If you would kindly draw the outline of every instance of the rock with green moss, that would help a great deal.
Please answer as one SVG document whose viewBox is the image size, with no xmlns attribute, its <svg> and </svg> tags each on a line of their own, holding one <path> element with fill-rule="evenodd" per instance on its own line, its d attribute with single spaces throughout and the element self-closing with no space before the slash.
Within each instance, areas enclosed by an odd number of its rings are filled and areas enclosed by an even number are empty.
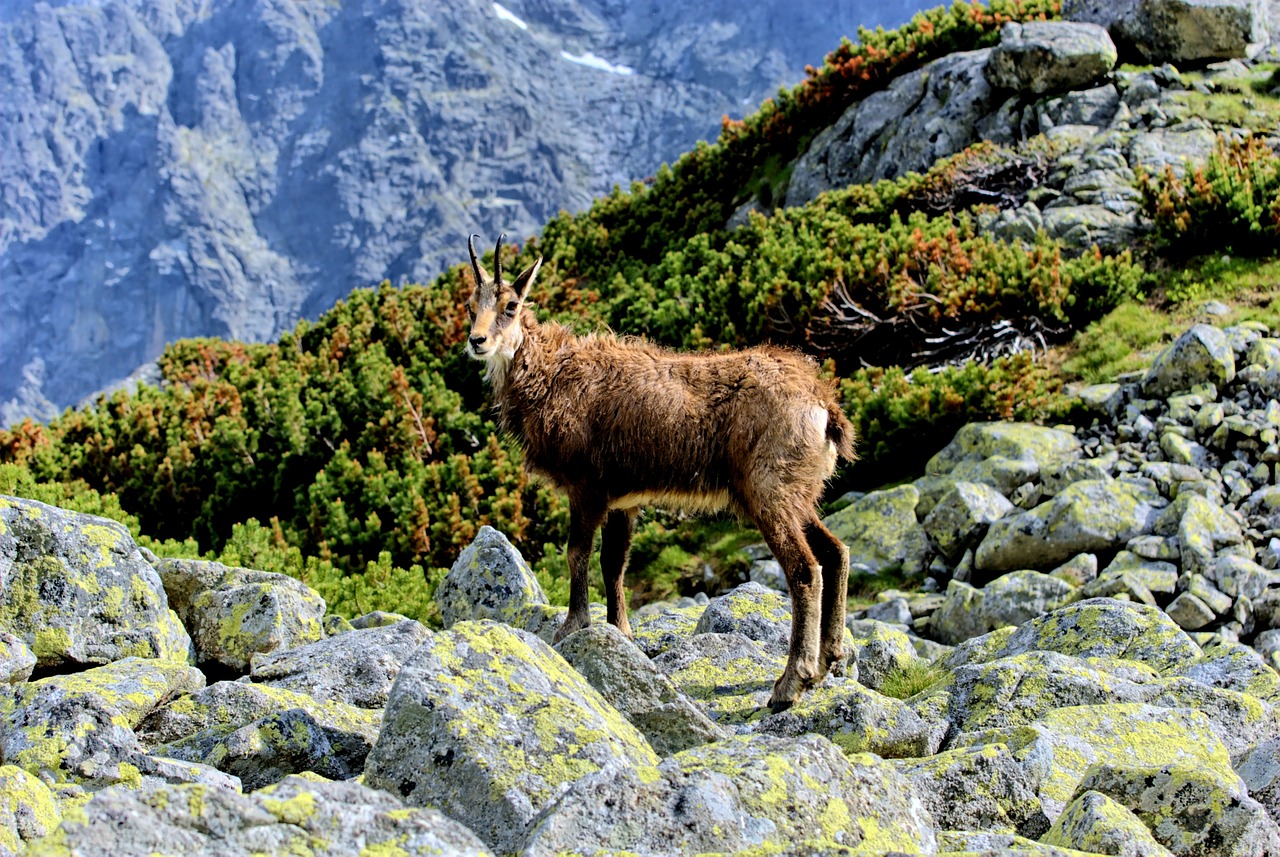
<svg viewBox="0 0 1280 857">
<path fill-rule="evenodd" d="M 1121 480 L 1089 480 L 1073 483 L 1050 500 L 1026 512 L 1002 518 L 992 524 L 975 553 L 975 567 L 982 570 L 1049 569 L 1079 553 L 1119 548 L 1132 538 L 1152 531 L 1164 500 L 1140 482 Z"/>
<path fill-rule="evenodd" d="M 393 795 L 351 782 L 326 782 L 295 776 L 246 796 L 233 790 L 193 785 L 165 786 L 145 793 L 116 787 L 99 792 L 81 809 L 68 815 L 53 835 L 31 847 L 31 855 L 111 855 L 115 857 L 151 857 L 156 854 L 231 857 L 268 854 L 304 854 L 313 857 L 347 857 L 351 855 L 457 855 L 461 857 L 488 857 L 492 852 L 461 824 L 432 809 L 407 807 Z"/>
<path fill-rule="evenodd" d="M 1004 742 L 1039 782 L 1039 794 L 1046 816 L 1054 821 L 1070 802 L 1090 767 L 1096 764 L 1125 764 L 1150 767 L 1176 765 L 1190 769 L 1199 768 L 1228 781 L 1235 777 L 1228 752 L 1203 714 L 1189 709 L 1171 709 L 1135 703 L 1112 703 L 1055 708 L 1031 723 L 1022 726 L 973 734 L 964 740 L 964 747 Z"/>
<path fill-rule="evenodd" d="M 1170 670 L 1170 674 L 1183 676 L 1207 685 L 1246 693 L 1272 705 L 1280 706 L 1280 675 L 1270 668 L 1256 650 L 1239 643 L 1220 640 L 1208 646 L 1195 658 L 1174 666 Z"/>
<path fill-rule="evenodd" d="M 1171 857 L 1171 852 L 1158 842 L 1140 818 L 1123 805 L 1097 791 L 1085 791 L 1074 799 L 1054 823 L 1050 830 L 1040 838 L 1040 843 L 1094 853 L 1130 857 Z"/>
<path fill-rule="evenodd" d="M 46 784 L 37 777 L 14 765 L 0 765 L 0 855 L 15 855 L 22 851 L 24 842 L 32 841 L 49 835 L 60 821 L 61 813 L 54 795 Z"/>
<path fill-rule="evenodd" d="M 824 524 L 849 548 L 851 569 L 873 574 L 893 569 L 909 575 L 918 573 L 926 567 L 930 550 L 928 537 L 915 516 L 920 494 L 913 485 L 903 485 L 895 488 L 871 492 L 824 519 Z"/>
<path fill-rule="evenodd" d="M 737 633 L 757 641 L 771 654 L 785 654 L 788 650 L 791 628 L 790 600 L 786 596 L 752 581 L 738 586 L 726 594 L 711 599 L 694 629 L 694 634 L 712 633 L 723 634 Z"/>
<path fill-rule="evenodd" d="M 979 637 L 992 630 L 988 625 L 983 608 L 985 596 L 983 591 L 967 583 L 953 579 L 948 583 L 943 604 L 929 618 L 930 634 L 942 642 L 951 645 L 961 644 L 970 639 Z"/>
<path fill-rule="evenodd" d="M 722 725 L 740 724 L 759 717 L 771 694 L 774 682 L 785 668 L 785 656 L 768 652 L 760 643 L 740 634 L 719 634 L 705 633 L 692 636 L 653 659 L 654 664 L 667 676 L 678 689 L 703 707 L 711 718 Z"/>
<path fill-rule="evenodd" d="M 327 606 L 320 596 L 300 581 L 282 574 L 226 566 L 211 561 L 176 559 L 161 560 L 160 573 L 172 604 L 191 633 L 199 661 L 241 672 L 248 672 L 253 654 L 289 649 L 320 640 L 325 635 L 321 622 Z"/>
<path fill-rule="evenodd" d="M 1160 535 L 1177 537 L 1180 550 L 1181 569 L 1184 574 L 1212 574 L 1215 552 L 1222 548 L 1243 543 L 1244 537 L 1240 524 L 1218 504 L 1203 496 L 1192 494 L 1181 494 L 1158 517 L 1155 530 Z"/>
<path fill-rule="evenodd" d="M 936 849 L 934 822 L 909 783 L 882 760 L 866 754 L 848 758 L 828 740 L 814 734 L 791 740 L 746 734 L 679 753 L 655 767 L 608 770 L 578 782 L 533 823 L 523 843 L 525 857 L 570 853 L 596 855 L 623 853 L 650 855 L 713 853 L 786 853 L 798 842 L 806 842 L 805 854 L 843 851 L 933 853 Z"/>
<path fill-rule="evenodd" d="M 402 665 L 430 635 L 430 631 L 415 620 L 405 619 L 393 625 L 356 629 L 340 635 L 282 651 L 253 655 L 250 676 L 254 682 L 307 694 L 319 700 L 337 700 L 365 708 L 381 708 L 385 706 L 391 686 Z"/>
<path fill-rule="evenodd" d="M 872 753 L 888 758 L 924 756 L 936 751 L 938 735 L 912 708 L 900 700 L 880 694 L 848 679 L 829 679 L 826 683 L 807 692 L 796 705 L 785 711 L 765 717 L 754 726 L 759 733 L 781 736 L 796 736 L 812 732 L 827 737 L 847 754 Z"/>
<path fill-rule="evenodd" d="M 856 666 L 856 670 L 851 670 L 851 676 L 861 684 L 873 690 L 879 690 L 885 678 L 896 670 L 900 671 L 924 660 L 917 652 L 911 637 L 891 625 L 870 620 L 859 623 L 859 632 L 852 635 L 852 645 L 849 657 L 850 663 Z"/>
<path fill-rule="evenodd" d="M 14 634 L 33 652 L 40 667 L 58 667 L 69 664 L 103 664 L 131 656 L 188 662 L 192 641 L 170 606 L 156 570 L 146 561 L 126 529 L 117 522 L 14 497 L 0 496 L 0 630 Z"/>
<path fill-rule="evenodd" d="M 965 550 L 976 546 L 991 523 L 1015 511 L 1016 507 L 1002 494 L 988 484 L 959 481 L 944 494 L 922 522 L 923 528 L 944 556 L 953 563 L 958 561 Z"/>
<path fill-rule="evenodd" d="M 705 604 L 692 603 L 684 606 L 668 605 L 648 605 L 632 614 L 630 619 L 634 642 L 648 657 L 653 658 L 674 647 L 692 635 L 705 609 Z"/>
<path fill-rule="evenodd" d="M 526 607 L 550 603 L 533 572 L 520 553 L 499 530 L 484 525 L 470 545 L 464 549 L 436 590 L 434 597 L 446 627 L 463 620 L 490 619 L 514 625 L 516 615 Z"/>
<path fill-rule="evenodd" d="M 1160 844 L 1179 857 L 1250 857 L 1280 853 L 1280 829 L 1261 804 L 1249 796 L 1243 782 L 1231 771 L 1182 761 L 1147 764 L 1138 759 L 1116 759 L 1097 762 L 1089 768 L 1076 790 L 1079 795 L 1091 791 L 1104 794 L 1136 815 Z"/>
<path fill-rule="evenodd" d="M 358 629 L 364 629 L 379 628 L 394 625 L 406 621 L 409 617 L 393 612 L 377 610 L 357 617 L 350 621 L 351 628 Z"/>
<path fill-rule="evenodd" d="M 672 684 L 642 652 L 615 627 L 606 623 L 596 623 L 567 637 L 554 649 L 615 708 L 644 734 L 656 753 L 664 757 L 695 746 L 724 738 L 728 734 Z"/>
<path fill-rule="evenodd" d="M 1038 838 L 1049 826 L 1037 793 L 1038 785 L 1028 768 L 1015 759 L 1007 746 L 1002 743 L 948 750 L 928 757 L 896 760 L 892 764 L 913 786 L 941 829 L 1015 830 L 1021 835 L 1033 839 Z"/>
<path fill-rule="evenodd" d="M 938 835 L 939 855 L 950 857 L 1034 857 L 1096 857 L 1082 852 L 1041 843 L 1010 832 L 978 831 L 961 829 L 940 831 Z"/>
<path fill-rule="evenodd" d="M 432 805 L 466 824 L 496 851 L 510 852 L 526 824 L 570 783 L 607 765 L 635 766 L 656 764 L 658 758 L 642 734 L 543 641 L 529 633 L 489 620 L 460 622 L 429 639 L 403 667 L 391 692 L 377 744 L 365 762 L 365 783 L 403 797 L 412 805 Z"/>
<path fill-rule="evenodd" d="M 36 664 L 36 659 L 33 652 L 19 636 L 8 632 L 0 632 L 0 684 L 15 684 L 26 681 L 32 673 Z"/>
<path fill-rule="evenodd" d="M 183 663 L 156 659 L 129 658 L 74 674 L 51 676 L 16 687 L 6 729 L 0 730 L 0 757 L 52 782 L 87 782 L 93 787 L 138 778 L 138 773 L 131 760 L 141 749 L 133 731 L 152 711 L 172 698 L 204 687 L 204 675 Z"/>
<path fill-rule="evenodd" d="M 1167 397 L 1175 393 L 1186 391 L 1198 384 L 1211 383 L 1220 387 L 1231 381 L 1235 376 L 1236 371 L 1234 354 L 1222 330 L 1205 324 L 1196 324 L 1181 335 L 1157 356 L 1141 383 L 1143 393 L 1149 397 Z"/>
<path fill-rule="evenodd" d="M 1078 590 L 1071 583 L 1050 575 L 1025 570 L 1003 575 L 979 589 L 954 580 L 949 582 L 945 599 L 940 608 L 930 617 L 930 628 L 934 636 L 946 643 L 955 644 L 1006 626 L 1016 626 L 1078 599 Z"/>
<path fill-rule="evenodd" d="M 1280 715 L 1275 706 L 1249 694 L 1180 677 L 1158 679 L 1150 684 L 1147 697 L 1143 701 L 1149 704 L 1173 708 L 1193 708 L 1206 716 L 1218 737 L 1227 748 L 1233 760 L 1240 759 L 1259 743 L 1280 737 Z"/>
<path fill-rule="evenodd" d="M 992 52 L 983 72 L 993 87 L 1035 96 L 1077 89 L 1102 77 L 1114 66 L 1118 57 L 1116 47 L 1105 29 L 1095 24 L 1060 21 L 1011 23 L 1002 28 L 1000 43 Z"/>
<path fill-rule="evenodd" d="M 568 613 L 568 607 L 545 604 L 531 603 L 519 608 L 506 620 L 497 620 L 535 635 L 550 645 L 554 643 L 556 635 L 563 625 Z M 593 602 L 589 606 L 590 623 L 594 624 L 607 622 L 607 614 L 605 605 Z"/>
</svg>

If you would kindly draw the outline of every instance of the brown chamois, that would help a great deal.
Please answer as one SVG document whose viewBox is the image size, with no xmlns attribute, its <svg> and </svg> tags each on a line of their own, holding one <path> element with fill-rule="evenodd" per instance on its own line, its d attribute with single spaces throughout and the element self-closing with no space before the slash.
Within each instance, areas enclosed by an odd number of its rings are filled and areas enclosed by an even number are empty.
<svg viewBox="0 0 1280 857">
<path fill-rule="evenodd" d="M 839 456 L 854 460 L 854 429 L 838 405 L 832 385 L 819 378 L 813 360 L 781 348 L 759 347 L 736 352 L 676 353 L 636 339 L 599 335 L 577 336 L 559 324 L 540 324 L 524 303 L 541 265 L 541 257 L 509 284 L 503 281 L 498 238 L 492 279 L 479 264 L 472 237 L 467 241 L 476 285 L 467 305 L 472 319 L 467 352 L 486 363 L 501 427 L 522 442 L 527 470 L 557 485 L 568 494 L 571 517 L 567 554 L 570 577 L 570 610 L 556 640 L 589 625 L 588 562 L 596 531 L 603 525 L 601 557 L 609 621 L 630 637 L 623 580 L 638 508 L 647 504 L 702 512 L 728 508 L 755 523 L 785 572 L 792 600 L 792 628 L 787 666 L 775 683 L 769 704 L 775 712 L 787 708 L 831 669 L 843 667 L 843 639 L 848 577 L 848 550 L 821 522 L 814 509 Z"/>
</svg>

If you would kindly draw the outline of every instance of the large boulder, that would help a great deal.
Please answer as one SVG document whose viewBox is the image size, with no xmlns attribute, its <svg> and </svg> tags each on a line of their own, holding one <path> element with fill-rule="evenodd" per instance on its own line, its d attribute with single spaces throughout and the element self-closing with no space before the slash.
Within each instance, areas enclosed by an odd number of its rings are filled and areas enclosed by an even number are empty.
<svg viewBox="0 0 1280 857">
<path fill-rule="evenodd" d="M 686 639 L 654 658 L 653 662 L 679 690 L 698 703 L 714 721 L 722 725 L 741 724 L 757 716 L 768 701 L 774 682 L 785 667 L 785 655 L 770 653 L 758 642 L 738 633 L 701 633 Z"/>
<path fill-rule="evenodd" d="M 430 631 L 417 621 L 406 619 L 391 625 L 352 630 L 339 635 L 282 651 L 252 655 L 251 677 L 254 682 L 307 694 L 319 700 L 337 700 L 364 708 L 381 708 L 385 706 L 393 682 L 403 664 L 430 635 Z"/>
<path fill-rule="evenodd" d="M 1006 626 L 1018 625 L 1076 600 L 1079 592 L 1072 584 L 1059 578 L 1033 571 L 1019 571 L 1000 576 L 980 589 L 955 580 L 950 581 L 942 604 L 930 618 L 930 627 L 935 636 L 944 643 L 955 644 Z"/>
<path fill-rule="evenodd" d="M 1188 390 L 1195 385 L 1209 383 L 1221 386 L 1233 380 L 1236 371 L 1234 354 L 1222 330 L 1206 324 L 1196 324 L 1181 335 L 1168 347 L 1160 353 L 1142 380 L 1142 392 L 1149 397 L 1165 397 Z"/>
<path fill-rule="evenodd" d="M 1005 517 L 993 523 L 975 553 L 975 567 L 983 570 L 1048 569 L 1080 553 L 1120 548 L 1131 538 L 1152 531 L 1164 500 L 1142 483 L 1121 480 L 1086 480 L 1072 484 L 1050 500 L 1026 512 Z"/>
<path fill-rule="evenodd" d="M 191 633 L 199 662 L 239 673 L 248 672 L 253 655 L 288 649 L 320 640 L 324 634 L 321 624 L 326 608 L 324 600 L 302 582 L 283 574 L 226 566 L 210 560 L 163 559 L 160 564 L 160 574 L 173 607 Z"/>
<path fill-rule="evenodd" d="M 756 724 L 756 731 L 762 734 L 793 737 L 813 732 L 827 737 L 848 755 L 867 752 L 886 758 L 925 756 L 936 750 L 936 734 L 920 716 L 902 701 L 870 690 L 854 681 L 845 679 L 833 681 L 807 692 L 795 706 L 783 712 L 766 717 Z"/>
<path fill-rule="evenodd" d="M 1115 40 L 1150 63 L 1172 63 L 1179 64 L 1245 57 L 1259 44 L 1266 41 L 1267 9 L 1264 0 L 1086 0 L 1064 0 L 1061 13 L 1067 20 L 1093 23 L 1108 29 Z"/>
<path fill-rule="evenodd" d="M 327 782 L 293 777 L 249 795 L 234 790 L 193 785 L 164 786 L 146 793 L 118 786 L 98 793 L 79 811 L 64 820 L 52 839 L 50 853 L 123 857 L 151 857 L 156 854 L 215 855 L 222 857 L 246 857 L 257 854 L 304 854 L 319 857 L 344 857 L 356 854 L 418 855 L 447 854 L 462 857 L 488 857 L 492 852 L 463 825 L 432 809 L 407 807 L 393 795 L 351 782 Z"/>
<path fill-rule="evenodd" d="M 486 525 L 482 527 L 470 545 L 464 549 L 436 590 L 434 596 L 446 628 L 459 621 L 489 619 L 522 626 L 526 624 L 521 618 L 528 608 L 550 604 L 545 593 L 524 558 L 502 532 Z"/>
<path fill-rule="evenodd" d="M 389 699 L 378 741 L 365 763 L 364 782 L 402 797 L 411 805 L 436 807 L 468 826 L 497 852 L 512 852 L 527 824 L 573 781 L 610 765 L 626 767 L 657 764 L 658 758 L 642 734 L 544 642 L 533 635 L 490 620 L 460 622 L 429 639 L 402 668 Z"/>
<path fill-rule="evenodd" d="M 46 784 L 37 777 L 21 768 L 13 765 L 0 765 L 0 855 L 12 855 L 22 853 L 23 843 L 41 838 L 50 834 L 60 821 L 61 813 L 54 795 Z"/>
<path fill-rule="evenodd" d="M 33 652 L 40 667 L 104 664 L 130 656 L 189 661 L 192 640 L 171 608 L 157 571 L 146 561 L 126 529 L 116 522 L 14 497 L 0 496 L 0 630 L 14 634 Z"/>
<path fill-rule="evenodd" d="M 958 561 L 966 549 L 976 546 L 993 522 L 1017 510 L 1015 506 L 1002 494 L 992 486 L 986 484 L 960 481 L 944 494 L 922 522 L 923 528 L 944 556 L 953 563 Z"/>
<path fill-rule="evenodd" d="M 1049 823 L 1042 810 L 1037 791 L 1038 783 L 1028 768 L 1015 759 L 1005 744 L 990 744 L 979 747 L 966 747 L 949 750 L 927 757 L 894 761 L 893 765 L 914 787 L 940 827 L 944 829 L 987 830 L 1015 829 L 1019 834 L 1034 839 L 1044 832 Z"/>
<path fill-rule="evenodd" d="M 711 599 L 693 630 L 693 634 L 740 634 L 758 642 L 772 655 L 785 655 L 788 650 L 791 631 L 791 606 L 788 597 L 754 582 L 747 582 L 736 587 L 728 593 Z"/>
<path fill-rule="evenodd" d="M 1091 853 L 1125 855 L 1129 857 L 1169 857 L 1170 852 L 1157 841 L 1143 821 L 1125 806 L 1097 791 L 1083 791 L 1064 811 L 1040 840 L 1042 844 Z"/>
<path fill-rule="evenodd" d="M 985 69 L 987 79 L 993 87 L 1034 95 L 1078 89 L 1100 78 L 1112 69 L 1117 59 L 1117 48 L 1105 29 L 1095 24 L 1054 21 L 1045 22 L 1007 23 L 1002 30 L 1000 43 L 992 52 Z"/>
<path fill-rule="evenodd" d="M 520 851 L 528 857 L 569 853 L 592 855 L 628 853 L 649 857 L 672 854 L 731 853 L 760 848 L 763 853 L 795 849 L 807 854 L 845 851 L 931 853 L 936 850 L 934 823 L 909 783 L 886 763 L 867 754 L 848 759 L 833 744 L 816 734 L 790 739 L 745 735 L 678 753 L 654 768 L 610 769 L 580 780 L 533 823 Z"/>
<path fill-rule="evenodd" d="M 642 652 L 615 627 L 606 623 L 598 623 L 570 635 L 555 647 L 556 651 L 603 696 L 606 701 L 621 713 L 645 735 L 655 752 L 664 757 L 683 750 L 726 737 L 727 733 L 709 719 L 707 715 L 672 684 Z"/>
<path fill-rule="evenodd" d="M 824 523 L 849 549 L 851 570 L 873 573 L 895 570 L 908 574 L 918 573 L 925 567 L 930 549 L 928 539 L 915 514 L 920 494 L 912 484 L 870 493 L 824 519 Z"/>
</svg>

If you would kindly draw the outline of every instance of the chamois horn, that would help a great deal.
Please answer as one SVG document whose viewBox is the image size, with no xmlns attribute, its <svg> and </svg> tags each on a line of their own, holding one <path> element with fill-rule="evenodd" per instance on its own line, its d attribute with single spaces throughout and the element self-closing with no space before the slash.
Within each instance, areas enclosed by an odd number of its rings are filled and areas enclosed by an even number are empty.
<svg viewBox="0 0 1280 857">
<path fill-rule="evenodd" d="M 479 236 L 475 234 L 471 234 L 468 238 L 468 245 L 475 283 L 475 288 L 482 288 L 486 279 L 480 266 L 479 261 L 474 246 L 474 239 Z"/>
<path fill-rule="evenodd" d="M 505 233 L 500 233 L 495 246 L 494 257 L 495 272 L 494 279 L 495 288 L 500 288 L 502 283 L 501 260 L 500 261 L 501 247 L 502 243 L 505 238 Z"/>
</svg>

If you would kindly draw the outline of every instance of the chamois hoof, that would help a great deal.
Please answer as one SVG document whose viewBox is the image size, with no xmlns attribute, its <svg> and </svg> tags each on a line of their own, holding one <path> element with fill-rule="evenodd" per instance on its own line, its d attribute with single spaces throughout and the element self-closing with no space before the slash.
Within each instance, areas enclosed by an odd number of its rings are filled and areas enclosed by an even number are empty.
<svg viewBox="0 0 1280 857">
<path fill-rule="evenodd" d="M 828 654 L 823 656 L 824 668 L 823 673 L 838 677 L 843 677 L 846 673 L 846 654 L 842 651 Z"/>
<path fill-rule="evenodd" d="M 795 700 L 774 700 L 772 697 L 767 704 L 772 714 L 779 714 L 791 708 L 795 704 Z"/>
<path fill-rule="evenodd" d="M 582 617 L 576 617 L 571 613 L 553 636 L 553 644 L 557 644 L 563 641 L 567 637 L 572 634 L 587 627 L 591 624 L 589 615 Z"/>
</svg>

